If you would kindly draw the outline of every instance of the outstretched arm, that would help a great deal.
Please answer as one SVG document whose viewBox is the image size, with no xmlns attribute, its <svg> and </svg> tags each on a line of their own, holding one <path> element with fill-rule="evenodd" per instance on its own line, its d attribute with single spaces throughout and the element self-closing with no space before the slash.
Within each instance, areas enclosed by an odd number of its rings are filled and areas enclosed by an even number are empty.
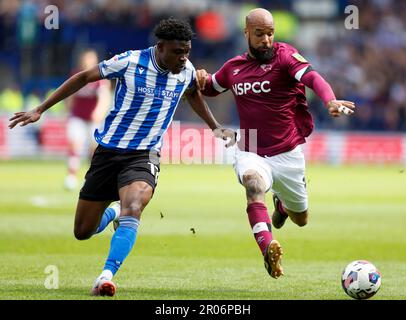
<svg viewBox="0 0 406 320">
<path fill-rule="evenodd" d="M 217 121 L 214 117 L 205 100 L 204 100 L 200 91 L 195 89 L 193 89 L 186 93 L 186 98 L 193 109 L 200 118 L 209 126 L 213 133 L 217 138 L 221 138 L 224 140 L 231 139 L 225 146 L 228 147 L 234 145 L 236 141 L 236 133 L 234 130 L 223 128 Z"/>
<path fill-rule="evenodd" d="M 71 77 L 66 81 L 56 90 L 42 103 L 37 107 L 29 111 L 23 112 L 17 112 L 8 120 L 11 121 L 8 128 L 12 129 L 19 123 L 24 126 L 30 123 L 38 121 L 43 113 L 57 103 L 71 95 L 83 87 L 90 82 L 93 82 L 101 79 L 100 71 L 97 65 L 90 69 L 82 71 L 76 74 Z"/>
<path fill-rule="evenodd" d="M 311 88 L 324 103 L 326 106 L 331 116 L 336 117 L 340 116 L 343 113 L 349 115 L 354 113 L 355 106 L 354 102 L 342 100 L 337 100 L 333 91 L 331 87 L 323 77 L 316 71 L 312 70 L 301 77 L 300 81 L 308 87 Z"/>
</svg>

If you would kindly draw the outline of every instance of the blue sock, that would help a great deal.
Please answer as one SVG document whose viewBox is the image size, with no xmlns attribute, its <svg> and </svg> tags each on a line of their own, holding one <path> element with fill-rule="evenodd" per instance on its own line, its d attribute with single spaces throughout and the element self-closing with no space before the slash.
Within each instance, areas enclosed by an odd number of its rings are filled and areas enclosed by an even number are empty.
<svg viewBox="0 0 406 320">
<path fill-rule="evenodd" d="M 116 214 L 113 208 L 109 207 L 104 212 L 100 223 L 98 228 L 95 233 L 96 234 L 102 232 L 110 222 L 114 220 Z"/>
<path fill-rule="evenodd" d="M 124 216 L 119 218 L 119 226 L 113 236 L 111 241 L 109 254 L 104 267 L 104 270 L 110 270 L 113 275 L 117 272 L 120 266 L 123 262 L 130 252 L 134 244 L 136 239 L 137 231 L 139 224 L 139 220 L 131 216 Z"/>
</svg>

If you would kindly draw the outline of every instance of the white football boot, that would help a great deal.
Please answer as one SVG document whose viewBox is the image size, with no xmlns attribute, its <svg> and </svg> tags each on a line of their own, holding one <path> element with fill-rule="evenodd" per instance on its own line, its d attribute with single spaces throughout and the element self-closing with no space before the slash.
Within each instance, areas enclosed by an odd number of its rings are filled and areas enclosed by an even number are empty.
<svg viewBox="0 0 406 320">
<path fill-rule="evenodd" d="M 116 291 L 116 286 L 112 280 L 102 275 L 96 279 L 96 280 L 92 289 L 92 295 L 97 296 L 114 296 L 114 295 Z"/>
</svg>

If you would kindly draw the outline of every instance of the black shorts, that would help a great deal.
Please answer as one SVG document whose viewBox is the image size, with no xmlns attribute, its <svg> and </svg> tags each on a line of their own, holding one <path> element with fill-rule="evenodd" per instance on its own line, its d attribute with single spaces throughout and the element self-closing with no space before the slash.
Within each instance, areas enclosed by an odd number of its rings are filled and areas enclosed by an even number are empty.
<svg viewBox="0 0 406 320">
<path fill-rule="evenodd" d="M 135 181 L 143 181 L 149 184 L 155 190 L 160 169 L 159 160 L 159 153 L 152 151 L 144 150 L 128 151 L 124 152 L 106 148 L 99 145 L 96 149 L 92 159 L 90 167 L 85 176 L 85 181 L 84 185 L 80 191 L 79 198 L 84 200 L 97 201 L 114 201 L 119 200 L 119 195 L 118 190 L 122 187 L 127 185 Z"/>
</svg>

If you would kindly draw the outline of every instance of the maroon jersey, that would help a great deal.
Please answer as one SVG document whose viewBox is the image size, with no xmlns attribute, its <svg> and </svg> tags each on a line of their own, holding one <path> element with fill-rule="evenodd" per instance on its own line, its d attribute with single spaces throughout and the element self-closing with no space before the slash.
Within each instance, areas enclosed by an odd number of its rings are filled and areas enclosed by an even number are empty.
<svg viewBox="0 0 406 320">
<path fill-rule="evenodd" d="M 89 83 L 73 95 L 71 108 L 70 112 L 72 116 L 80 118 L 86 121 L 91 121 L 91 116 L 96 107 L 98 100 L 98 91 L 101 85 L 101 81 L 97 81 Z"/>
<path fill-rule="evenodd" d="M 252 58 L 246 53 L 229 60 L 223 65 L 221 69 L 212 76 L 212 84 L 215 89 L 220 92 L 230 88 L 236 101 L 240 122 L 240 128 L 244 134 L 239 144 L 240 149 L 255 152 L 261 156 L 271 156 L 292 150 L 299 144 L 305 143 L 305 139 L 312 131 L 314 126 L 312 117 L 308 110 L 305 94 L 305 86 L 297 80 L 310 64 L 299 54 L 295 48 L 285 43 L 274 42 L 274 55 L 268 63 L 264 63 Z M 256 135 L 252 134 L 254 130 L 248 129 L 256 129 Z"/>
</svg>

